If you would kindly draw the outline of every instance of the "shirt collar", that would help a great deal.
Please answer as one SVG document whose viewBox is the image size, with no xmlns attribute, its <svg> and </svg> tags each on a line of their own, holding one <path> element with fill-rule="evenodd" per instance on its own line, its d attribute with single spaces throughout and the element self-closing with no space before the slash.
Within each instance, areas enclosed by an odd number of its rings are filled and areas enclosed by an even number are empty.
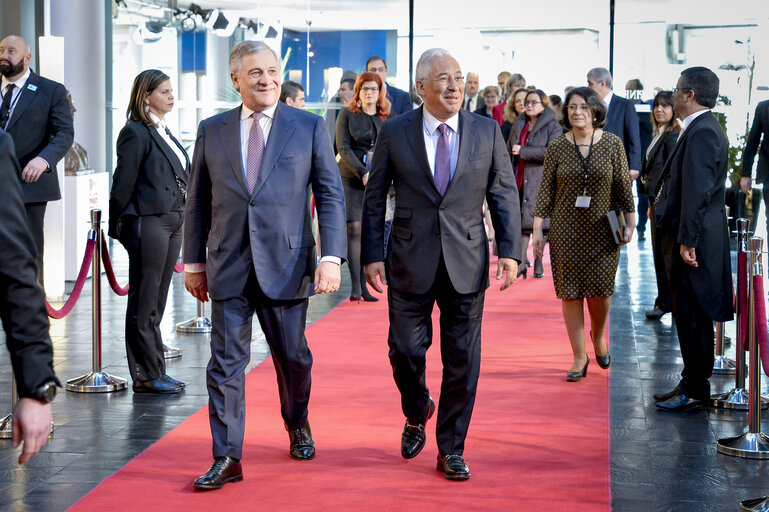
<svg viewBox="0 0 769 512">
<path fill-rule="evenodd" d="M 689 125 L 698 117 L 703 114 L 710 111 L 710 109 L 704 109 L 693 113 L 689 115 L 682 121 L 681 126 L 682 126 L 681 133 L 686 130 Z"/>
<path fill-rule="evenodd" d="M 603 101 L 607 109 L 611 101 L 613 95 L 613 91 L 609 91 L 609 92 L 603 99 Z"/>
<path fill-rule="evenodd" d="M 442 122 L 436 118 L 425 108 L 423 108 L 423 119 L 424 125 L 431 136 Z M 458 133 L 458 120 L 459 116 L 458 113 L 444 122 L 454 133 Z"/>
<path fill-rule="evenodd" d="M 4 92 L 7 84 L 13 83 L 18 89 L 22 88 L 28 79 L 31 74 L 31 70 L 28 68 L 24 75 L 14 82 L 10 82 L 4 75 L 2 78 L 0 87 Z"/>
<path fill-rule="evenodd" d="M 149 116 L 150 118 L 161 131 L 165 131 L 167 127 L 166 128 L 166 124 L 164 120 L 162 120 L 151 111 L 149 111 Z"/>
<path fill-rule="evenodd" d="M 260 112 L 270 119 L 274 119 L 275 112 L 277 107 L 277 101 L 274 105 L 265 110 Z M 242 104 L 241 110 L 241 114 L 240 119 L 244 120 L 250 116 L 255 112 L 244 105 L 246 104 Z"/>
</svg>

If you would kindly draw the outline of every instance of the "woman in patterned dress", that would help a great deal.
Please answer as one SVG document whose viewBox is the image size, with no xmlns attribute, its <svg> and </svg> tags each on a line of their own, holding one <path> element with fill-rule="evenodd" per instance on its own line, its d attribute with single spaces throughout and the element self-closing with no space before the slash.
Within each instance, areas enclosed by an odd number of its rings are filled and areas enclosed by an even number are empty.
<svg viewBox="0 0 769 512">
<path fill-rule="evenodd" d="M 598 364 L 604 369 L 610 366 L 610 355 L 604 336 L 619 259 L 620 248 L 614 241 L 605 215 L 610 210 L 622 210 L 627 225 L 621 232 L 623 245 L 630 241 L 635 224 L 635 209 L 632 196 L 627 161 L 622 141 L 615 135 L 600 129 L 605 123 L 607 109 L 596 93 L 588 88 L 582 87 L 571 90 L 563 104 L 564 125 L 569 131 L 551 143 L 545 155 L 542 183 L 538 193 L 533 231 L 534 253 L 541 258 L 544 245 L 543 229 L 544 218 L 550 218 L 551 222 L 548 240 L 550 244 L 554 285 L 557 297 L 562 300 L 562 310 L 573 353 L 573 365 L 567 373 L 567 381 L 577 381 L 586 376 L 589 359 L 586 352 L 584 326 L 584 302 L 587 302 L 591 328 L 591 336 Z"/>
</svg>

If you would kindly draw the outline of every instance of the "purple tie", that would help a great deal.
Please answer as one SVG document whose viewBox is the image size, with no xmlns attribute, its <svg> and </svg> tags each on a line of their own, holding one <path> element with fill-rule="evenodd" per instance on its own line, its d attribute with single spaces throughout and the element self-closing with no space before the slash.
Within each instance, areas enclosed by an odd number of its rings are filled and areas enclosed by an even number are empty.
<svg viewBox="0 0 769 512">
<path fill-rule="evenodd" d="M 444 195 L 448 186 L 451 176 L 450 155 L 448 127 L 445 123 L 441 123 L 438 127 L 440 134 L 437 146 L 435 160 L 435 171 L 434 176 L 436 185 L 441 195 Z"/>
<path fill-rule="evenodd" d="M 261 127 L 259 121 L 265 114 L 258 112 L 252 113 L 253 123 L 249 135 L 248 143 L 247 164 L 246 180 L 249 193 L 253 193 L 256 184 L 259 178 L 261 165 L 263 158 L 265 146 L 264 135 Z"/>
</svg>

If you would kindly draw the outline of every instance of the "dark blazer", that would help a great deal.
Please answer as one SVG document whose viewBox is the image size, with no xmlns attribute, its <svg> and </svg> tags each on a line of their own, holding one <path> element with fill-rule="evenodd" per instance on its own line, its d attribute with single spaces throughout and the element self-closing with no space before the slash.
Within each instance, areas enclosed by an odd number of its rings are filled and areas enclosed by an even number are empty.
<svg viewBox="0 0 769 512">
<path fill-rule="evenodd" d="M 341 181 L 323 118 L 278 102 L 262 162 L 260 176 L 253 193 L 249 194 L 243 175 L 240 144 L 240 106 L 200 122 L 193 158 L 185 218 L 184 263 L 206 263 L 209 294 L 214 301 L 241 296 L 252 265 L 260 287 L 267 297 L 278 300 L 306 298 L 314 293 L 313 279 L 316 262 L 310 212 L 310 189 L 314 195 L 319 224 L 322 254 L 344 258 L 347 253 L 344 198 Z"/>
<path fill-rule="evenodd" d="M 121 218 L 126 215 L 148 215 L 168 213 L 181 195 L 176 177 L 186 186 L 189 180 L 189 161 L 185 150 L 173 136 L 170 136 L 185 155 L 186 164 L 183 166 L 176 155 L 154 128 L 139 122 L 131 121 L 122 128 L 117 141 L 117 165 L 114 173 L 109 204 L 109 236 L 118 239 L 120 231 L 118 226 Z"/>
<path fill-rule="evenodd" d="M 394 116 L 413 110 L 413 106 L 410 94 L 407 92 L 398 88 L 386 84 L 386 95 L 391 103 L 391 116 Z"/>
<path fill-rule="evenodd" d="M 520 260 L 520 215 L 518 195 L 509 158 L 497 124 L 461 109 L 459 115 L 459 151 L 455 174 L 443 198 L 438 191 L 427 158 L 423 133 L 423 106 L 415 110 L 385 122 L 377 140 L 372 167 L 366 189 L 362 222 L 362 264 L 385 261 L 388 285 L 400 291 L 416 294 L 425 293 L 433 283 L 441 254 L 455 291 L 464 294 L 482 291 L 489 285 L 488 270 L 489 263 L 488 242 L 484 228 L 482 208 L 484 199 L 488 202 L 496 235 L 499 256 Z M 384 239 L 385 204 L 391 181 L 395 189 L 396 205 L 386 261 Z"/>
<path fill-rule="evenodd" d="M 19 96 L 6 130 L 13 138 L 19 162 L 23 169 L 30 160 L 39 156 L 48 162 L 50 169 L 43 173 L 35 183 L 22 182 L 22 190 L 25 203 L 53 201 L 61 198 L 57 174 L 54 170 L 57 164 L 66 154 L 72 145 L 74 134 L 72 114 L 65 87 L 61 84 L 45 78 L 31 72 L 27 82 Z"/>
<path fill-rule="evenodd" d="M 378 131 L 381 129 L 382 121 L 379 115 L 371 116 L 363 112 L 355 114 L 345 107 L 339 114 L 336 130 L 336 145 L 340 156 L 339 165 L 340 174 L 344 177 L 361 179 L 369 170 L 363 162 L 364 157 L 375 142 Z"/>
<path fill-rule="evenodd" d="M 475 113 L 484 117 L 491 119 L 491 114 L 487 114 L 485 102 L 481 102 L 481 103 L 478 107 L 474 112 Z"/>
<path fill-rule="evenodd" d="M 751 177 L 753 164 L 757 153 L 759 154 L 759 159 L 757 168 L 756 179 L 757 183 L 766 183 L 769 179 L 769 100 L 759 102 L 757 106 L 752 126 L 748 135 L 743 155 L 743 165 L 741 175 L 743 177 Z"/>
<path fill-rule="evenodd" d="M 657 141 L 651 150 L 648 157 L 644 153 L 640 177 L 645 186 L 645 193 L 653 200 L 656 196 L 659 189 L 660 180 L 664 166 L 667 160 L 672 153 L 677 141 L 679 134 L 679 130 L 674 130 L 663 134 Z"/>
<path fill-rule="evenodd" d="M 49 334 L 49 322 L 44 303 L 44 292 L 37 282 L 34 244 L 27 226 L 27 217 L 20 183 L 21 169 L 15 157 L 11 136 L 0 130 L 0 188 L 3 192 L 0 202 L 0 288 L 0 315 L 20 397 L 31 397 L 35 390 L 44 384 L 53 381 L 59 384 L 52 367 L 53 350 Z"/>
<path fill-rule="evenodd" d="M 696 248 L 698 268 L 682 264 L 675 267 L 689 273 L 689 280 L 700 305 L 707 315 L 715 321 L 729 321 L 733 315 L 732 279 L 728 228 L 725 210 L 725 184 L 728 167 L 728 143 L 722 128 L 711 112 L 706 112 L 695 119 L 683 133 L 663 169 L 663 182 L 660 200 L 655 206 L 655 222 L 661 229 L 666 262 L 680 260 L 679 249 L 680 245 Z"/>
<path fill-rule="evenodd" d="M 642 154 L 639 131 L 639 122 L 634 105 L 630 101 L 613 93 L 609 106 L 606 120 L 606 124 L 603 129 L 617 135 L 623 142 L 628 160 L 629 169 L 640 171 Z"/>
</svg>

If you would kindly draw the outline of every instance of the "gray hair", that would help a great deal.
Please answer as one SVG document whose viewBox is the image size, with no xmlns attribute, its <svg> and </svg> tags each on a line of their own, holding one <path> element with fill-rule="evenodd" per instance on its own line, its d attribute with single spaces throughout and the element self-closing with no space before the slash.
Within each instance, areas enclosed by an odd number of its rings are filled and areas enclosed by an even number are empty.
<svg viewBox="0 0 769 512">
<path fill-rule="evenodd" d="M 612 87 L 612 76 L 608 69 L 601 67 L 592 68 L 587 74 L 587 78 L 592 76 L 597 82 L 605 81 L 607 87 L 611 89 Z"/>
<path fill-rule="evenodd" d="M 431 62 L 433 59 L 441 57 L 448 57 L 453 58 L 451 54 L 447 50 L 440 48 L 433 48 L 425 51 L 420 57 L 417 63 L 415 72 L 417 81 L 426 81 L 432 71 Z"/>
<path fill-rule="evenodd" d="M 237 75 L 240 71 L 242 63 L 242 58 L 247 55 L 264 51 L 269 51 L 275 58 L 279 68 L 281 62 L 276 52 L 269 46 L 265 43 L 261 41 L 246 40 L 239 43 L 232 48 L 229 59 L 230 72 Z"/>
</svg>

